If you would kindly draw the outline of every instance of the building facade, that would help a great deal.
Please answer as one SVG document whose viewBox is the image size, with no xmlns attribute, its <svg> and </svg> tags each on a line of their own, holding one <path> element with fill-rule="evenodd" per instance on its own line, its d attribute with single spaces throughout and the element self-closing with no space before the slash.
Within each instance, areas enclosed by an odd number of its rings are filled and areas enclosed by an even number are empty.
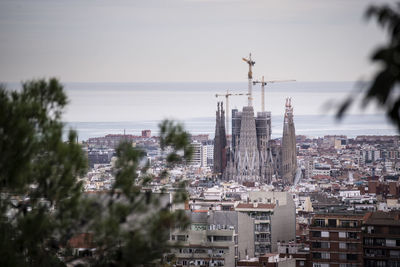
<svg viewBox="0 0 400 267">
<path fill-rule="evenodd" d="M 277 241 L 287 242 L 294 241 L 295 237 L 296 220 L 295 213 L 295 204 L 290 194 L 286 192 L 273 192 L 257 191 L 255 192 L 249 192 L 249 203 L 240 203 L 236 206 L 235 210 L 239 212 L 247 214 L 254 219 L 254 238 L 255 256 L 260 256 L 266 253 L 277 252 Z"/>
<path fill-rule="evenodd" d="M 254 257 L 254 244 L 253 235 L 247 234 L 254 229 L 254 220 L 246 214 L 238 213 L 234 211 L 193 211 L 187 210 L 186 214 L 190 219 L 191 223 L 188 229 L 184 230 L 176 229 L 171 232 L 170 240 L 174 247 L 171 252 L 176 256 L 176 266 L 236 266 L 236 262 L 241 259 L 244 259 L 250 255 Z"/>
<path fill-rule="evenodd" d="M 386 266 L 384 267 L 400 266 L 400 212 L 375 212 L 366 214 L 363 229 L 363 249 L 364 259 L 363 263 L 365 267 Z"/>
<path fill-rule="evenodd" d="M 315 214 L 309 229 L 310 251 L 310 260 L 313 267 L 350 267 L 363 266 L 362 234 L 361 229 L 363 221 L 363 214 L 327 214 Z"/>
</svg>

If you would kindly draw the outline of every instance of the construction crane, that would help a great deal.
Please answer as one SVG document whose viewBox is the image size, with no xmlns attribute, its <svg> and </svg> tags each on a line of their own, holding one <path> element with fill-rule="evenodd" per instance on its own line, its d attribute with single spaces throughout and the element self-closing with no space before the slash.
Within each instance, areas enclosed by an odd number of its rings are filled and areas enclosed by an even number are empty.
<svg viewBox="0 0 400 267">
<path fill-rule="evenodd" d="M 247 58 L 242 58 L 242 60 L 246 62 L 249 66 L 248 77 L 248 106 L 252 106 L 252 68 L 255 64 L 255 61 L 252 61 L 251 57 L 251 53 L 250 52 L 248 60 Z"/>
<path fill-rule="evenodd" d="M 265 110 L 265 88 L 263 87 L 269 83 L 273 83 L 286 82 L 297 81 L 295 80 L 276 80 L 264 81 L 264 77 L 263 75 L 261 81 L 257 80 L 253 81 L 253 85 L 257 85 L 255 84 L 260 83 L 261 85 L 262 90 L 261 93 L 261 111 L 264 112 Z"/>
<path fill-rule="evenodd" d="M 227 90 L 226 94 L 216 94 L 215 96 L 216 98 L 221 97 L 225 97 L 226 102 L 225 104 L 227 112 L 226 113 L 226 119 L 227 135 L 229 135 L 229 112 L 230 114 L 229 105 L 229 97 L 232 96 L 238 96 L 249 95 L 249 93 L 229 93 L 229 90 Z"/>
</svg>

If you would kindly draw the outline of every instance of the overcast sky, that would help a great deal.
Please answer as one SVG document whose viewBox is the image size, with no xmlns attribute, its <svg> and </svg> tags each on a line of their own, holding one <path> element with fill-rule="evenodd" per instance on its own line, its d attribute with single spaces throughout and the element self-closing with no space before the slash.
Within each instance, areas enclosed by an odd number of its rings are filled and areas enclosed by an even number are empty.
<svg viewBox="0 0 400 267">
<path fill-rule="evenodd" d="M 346 0 L 134 0 L 106 0 L 100 1 L 88 0 L 8 1 L 0 0 L 0 81 L 20 81 L 32 78 L 56 76 L 64 82 L 140 82 L 197 81 L 205 82 L 224 81 L 244 81 L 247 76 L 247 65 L 240 60 L 251 51 L 256 62 L 255 75 L 264 75 L 269 79 L 295 78 L 300 81 L 350 81 L 367 78 L 373 69 L 369 61 L 372 50 L 384 42 L 385 36 L 373 21 L 368 22 L 362 17 L 370 3 L 395 2 L 389 1 Z"/>
</svg>

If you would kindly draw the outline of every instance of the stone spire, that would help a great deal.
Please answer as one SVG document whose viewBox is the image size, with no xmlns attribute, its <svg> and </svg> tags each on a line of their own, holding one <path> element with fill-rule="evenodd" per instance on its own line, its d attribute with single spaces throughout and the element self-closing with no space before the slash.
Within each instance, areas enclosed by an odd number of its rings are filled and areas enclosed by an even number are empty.
<svg viewBox="0 0 400 267">
<path fill-rule="evenodd" d="M 257 144 L 257 137 L 255 120 L 254 115 L 254 111 L 252 106 L 248 106 L 243 108 L 241 119 L 240 140 L 239 145 L 239 149 L 236 151 L 235 160 L 237 163 L 237 179 L 239 182 L 248 181 L 260 181 L 260 169 L 259 152 Z"/>
<path fill-rule="evenodd" d="M 227 162 L 227 141 L 226 137 L 225 120 L 225 112 L 223 108 L 223 102 L 221 102 L 220 125 L 220 140 L 221 158 L 220 173 L 223 174 L 226 168 Z"/>
<path fill-rule="evenodd" d="M 221 159 L 220 152 L 221 154 L 220 147 L 221 147 L 220 142 L 220 104 L 219 102 L 217 103 L 216 120 L 215 134 L 214 141 L 213 161 L 213 170 L 214 174 L 216 174 L 220 173 L 220 157 Z"/>
<path fill-rule="evenodd" d="M 223 105 L 222 102 L 218 102 L 217 106 L 216 117 L 216 123 L 214 143 L 214 152 L 213 159 L 214 157 L 213 173 L 221 177 L 224 172 L 227 163 L 226 150 L 226 146 L 227 142 L 226 141 L 225 118 L 225 113 L 223 109 Z"/>
<path fill-rule="evenodd" d="M 297 167 L 296 145 L 296 141 L 295 130 L 293 119 L 293 108 L 291 105 L 291 99 L 287 97 L 285 107 L 285 111 L 283 127 L 283 132 L 281 150 L 281 155 L 280 174 L 283 180 L 288 183 L 293 184 L 294 179 Z"/>
</svg>

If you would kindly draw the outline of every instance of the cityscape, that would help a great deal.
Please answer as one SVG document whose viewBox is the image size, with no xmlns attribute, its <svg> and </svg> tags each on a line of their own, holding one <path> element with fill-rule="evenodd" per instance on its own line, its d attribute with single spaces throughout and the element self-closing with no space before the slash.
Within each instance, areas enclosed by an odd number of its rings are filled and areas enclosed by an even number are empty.
<svg viewBox="0 0 400 267">
<path fill-rule="evenodd" d="M 400 267 L 400 5 L 399 1 L 287 0 L 152 0 L 48 1 L 0 1 L 0 266 L 56 266 L 209 267 L 213 266 L 322 267 Z"/>
<path fill-rule="evenodd" d="M 165 164 L 159 141 L 160 137 L 145 129 L 137 136 L 129 134 L 111 134 L 101 137 L 90 138 L 82 143 L 87 153 L 91 169 L 84 178 L 86 193 L 103 192 L 112 189 L 114 180 L 112 168 L 115 157 L 115 148 L 122 142 L 128 142 L 146 152 L 147 159 L 151 164 L 147 172 L 155 177 L 148 186 L 154 193 L 166 188 L 172 193 L 177 182 L 186 181 L 189 198 L 182 208 L 190 219 L 190 226 L 185 230 L 171 229 L 170 242 L 177 244 L 171 251 L 175 256 L 175 266 L 381 266 L 396 266 L 400 261 L 397 255 L 396 234 L 400 226 L 400 183 L 400 139 L 398 135 L 388 136 L 361 135 L 351 139 L 344 135 L 330 135 L 314 138 L 295 134 L 295 99 L 287 98 L 284 107 L 282 138 L 271 138 L 271 113 L 263 108 L 256 116 L 252 104 L 252 89 L 255 84 L 252 74 L 255 63 L 249 56 L 246 62 L 250 62 L 248 76 L 248 93 L 240 94 L 248 99 L 248 104 L 241 112 L 237 109 L 225 110 L 227 102 L 217 102 L 214 139 L 208 134 L 190 135 L 193 157 L 188 164 L 175 167 L 168 177 L 160 177 Z M 226 100 L 232 95 L 226 93 Z"/>
</svg>

